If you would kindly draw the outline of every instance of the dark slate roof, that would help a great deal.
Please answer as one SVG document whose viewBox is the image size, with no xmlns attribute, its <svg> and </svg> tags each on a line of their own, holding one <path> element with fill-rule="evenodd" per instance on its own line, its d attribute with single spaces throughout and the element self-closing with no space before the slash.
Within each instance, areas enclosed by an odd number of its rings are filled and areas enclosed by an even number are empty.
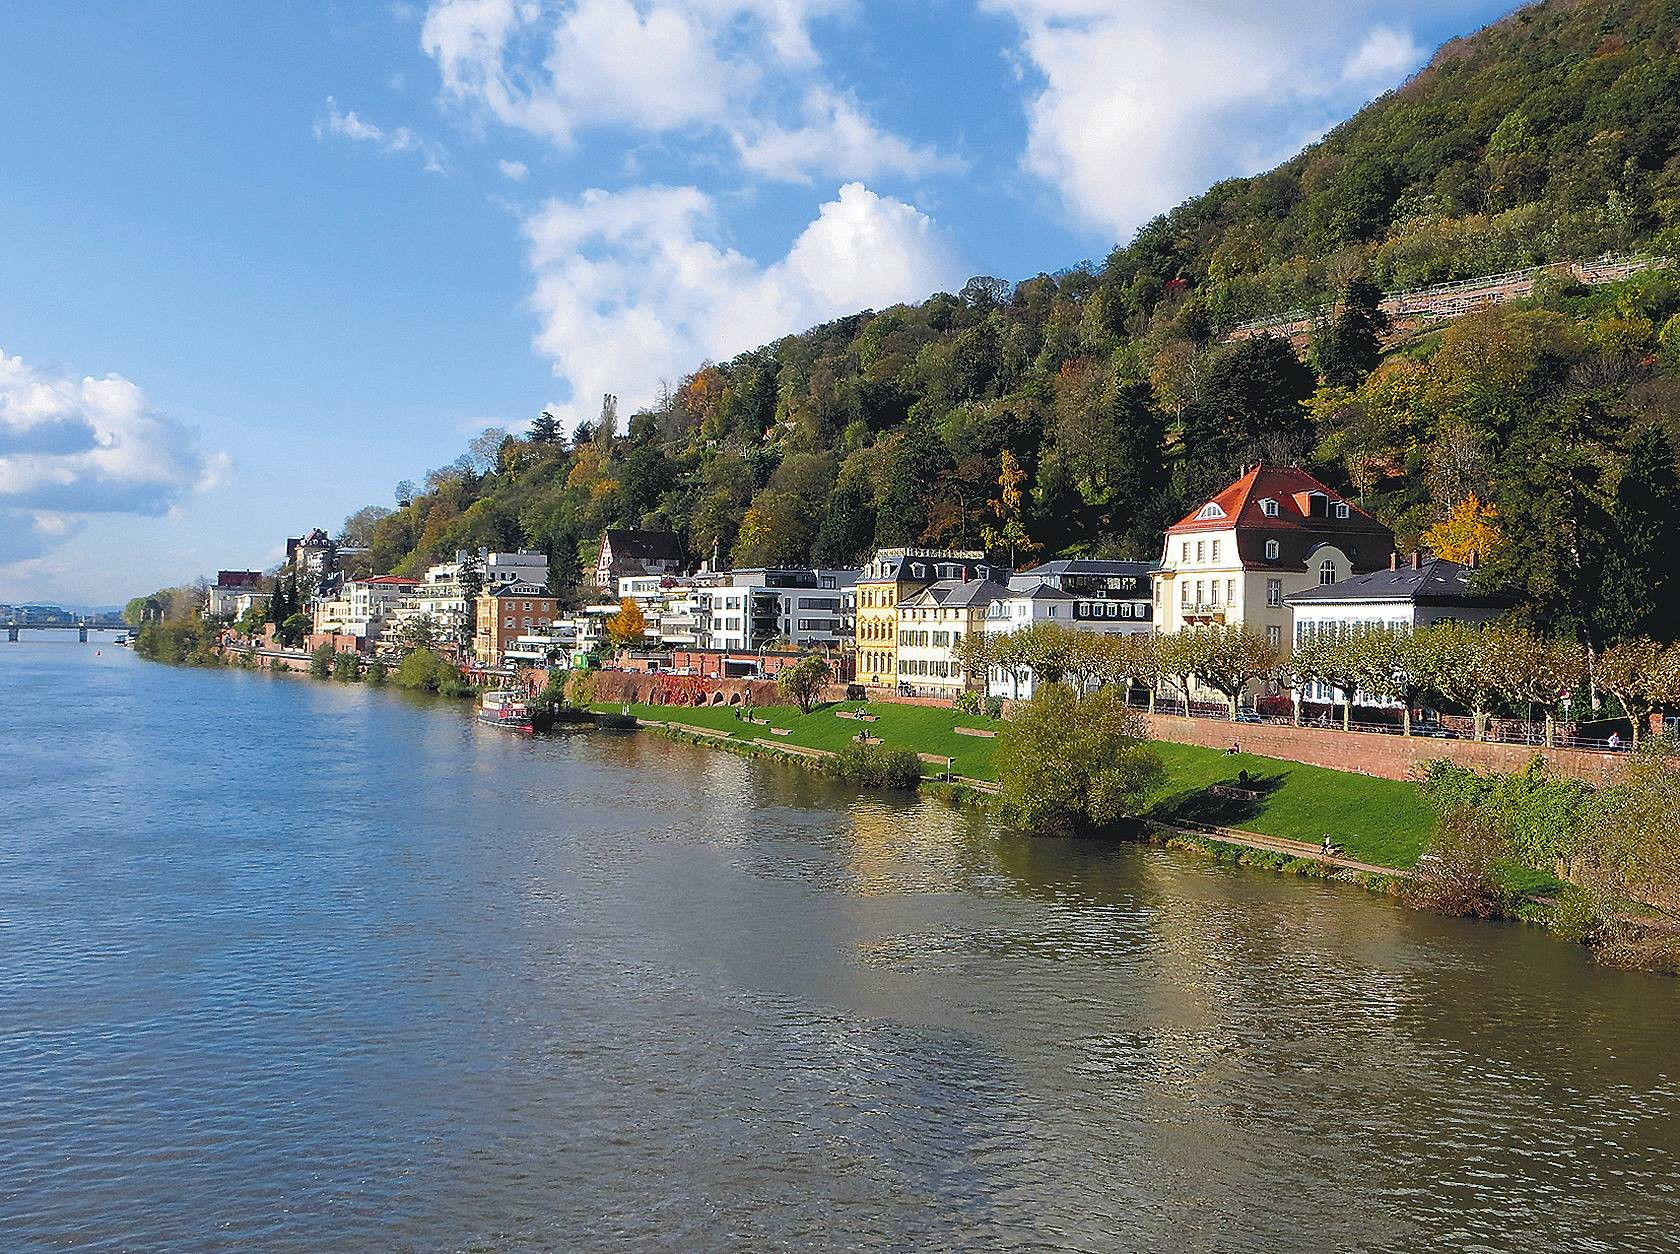
<svg viewBox="0 0 1680 1254">
<path fill-rule="evenodd" d="M 948 580 L 934 582 L 900 604 L 913 607 L 933 604 L 948 608 L 965 608 L 987 605 L 994 601 L 1011 595 L 1009 588 L 988 579 Z"/>
<path fill-rule="evenodd" d="M 1332 603 L 1387 602 L 1491 608 L 1501 608 L 1514 603 L 1514 599 L 1500 594 L 1476 591 L 1470 587 L 1474 573 L 1469 567 L 1437 557 L 1423 559 L 1417 570 L 1406 561 L 1396 569 L 1385 568 L 1344 579 L 1333 584 L 1288 594 L 1282 599 L 1289 606 Z"/>
<path fill-rule="evenodd" d="M 1048 600 L 1075 600 L 1075 595 L 1048 583 L 1041 582 L 1026 588 L 1016 588 L 1012 584 L 1007 594 L 1009 599 Z"/>
<path fill-rule="evenodd" d="M 1029 570 L 1018 572 L 1023 576 L 1051 577 L 1056 576 L 1122 576 L 1143 577 L 1149 573 L 1152 563 L 1141 559 L 1059 559 L 1042 564 Z"/>
<path fill-rule="evenodd" d="M 680 562 L 682 558 L 678 537 L 673 532 L 635 529 L 608 529 L 605 534 L 615 560 L 633 559 L 645 561 Z"/>
</svg>

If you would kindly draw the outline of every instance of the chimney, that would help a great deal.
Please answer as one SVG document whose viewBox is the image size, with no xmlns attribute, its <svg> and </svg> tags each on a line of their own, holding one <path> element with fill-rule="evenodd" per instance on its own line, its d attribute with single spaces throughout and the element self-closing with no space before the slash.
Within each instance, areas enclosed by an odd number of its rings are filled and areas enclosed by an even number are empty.
<svg viewBox="0 0 1680 1254">
<path fill-rule="evenodd" d="M 1421 569 L 1421 552 L 1415 549 L 1411 552 L 1410 561 L 1411 569 L 1416 571 Z"/>
<path fill-rule="evenodd" d="M 1396 548 L 1391 551 L 1389 570 L 1393 571 L 1398 570 L 1399 552 Z"/>
</svg>

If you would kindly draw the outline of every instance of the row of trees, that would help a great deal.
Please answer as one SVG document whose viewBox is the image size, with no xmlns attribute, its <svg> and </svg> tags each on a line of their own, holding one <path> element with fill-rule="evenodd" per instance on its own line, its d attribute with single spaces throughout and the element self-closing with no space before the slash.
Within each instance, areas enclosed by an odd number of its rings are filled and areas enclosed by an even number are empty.
<svg viewBox="0 0 1680 1254">
<path fill-rule="evenodd" d="M 1299 725 L 1306 691 L 1315 683 L 1333 689 L 1347 729 L 1360 699 L 1399 705 L 1404 735 L 1412 735 L 1412 710 L 1430 700 L 1456 707 L 1473 716 L 1476 739 L 1482 738 L 1495 709 L 1532 707 L 1543 712 L 1546 744 L 1554 744 L 1557 709 L 1584 687 L 1613 696 L 1631 722 L 1636 746 L 1653 712 L 1680 706 L 1680 648 L 1637 637 L 1592 654 L 1576 642 L 1550 637 L 1518 625 L 1444 622 L 1415 630 L 1366 626 L 1308 634 L 1288 649 L 1275 648 L 1261 633 L 1241 625 L 1153 634 L 1104 635 L 1041 622 L 1003 635 L 972 634 L 959 645 L 960 660 L 971 675 L 997 670 L 1015 691 L 1029 674 L 1037 684 L 1067 682 L 1079 691 L 1113 684 L 1139 687 L 1148 692 L 1151 710 L 1162 689 L 1178 694 L 1187 713 L 1198 689 L 1220 693 L 1236 720 L 1243 696 L 1259 683 L 1274 683 L 1292 696 L 1294 721 Z"/>
</svg>

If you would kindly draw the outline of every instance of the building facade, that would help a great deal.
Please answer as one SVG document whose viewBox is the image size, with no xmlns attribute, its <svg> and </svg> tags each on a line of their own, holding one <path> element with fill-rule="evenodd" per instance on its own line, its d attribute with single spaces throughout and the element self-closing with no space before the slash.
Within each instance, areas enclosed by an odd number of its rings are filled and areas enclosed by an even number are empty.
<svg viewBox="0 0 1680 1254">
<path fill-rule="evenodd" d="M 603 591 L 616 591 L 619 579 L 626 576 L 680 574 L 684 564 L 680 541 L 674 533 L 666 531 L 631 529 L 607 529 L 602 533 L 593 580 L 595 587 Z"/>
<path fill-rule="evenodd" d="M 1155 576 L 1153 614 L 1158 630 L 1169 632 L 1217 624 L 1243 625 L 1263 634 L 1279 648 L 1290 638 L 1292 619 L 1284 597 L 1375 570 L 1386 563 L 1394 545 L 1389 529 L 1302 469 L 1264 465 L 1254 468 L 1167 530 L 1162 558 Z"/>
<path fill-rule="evenodd" d="M 257 571 L 219 570 L 214 585 L 207 590 L 205 612 L 209 617 L 226 618 L 237 618 L 253 604 L 266 604 L 267 596 L 261 592 L 262 574 Z"/>
<path fill-rule="evenodd" d="M 989 607 L 1010 592 L 1005 585 L 984 579 L 942 579 L 909 594 L 898 602 L 895 664 L 898 687 L 917 695 L 952 697 L 964 691 L 984 691 L 987 678 L 984 672 L 969 672 L 963 661 L 960 648 L 967 636 L 984 633 Z"/>
<path fill-rule="evenodd" d="M 522 636 L 545 634 L 560 615 L 559 600 L 548 595 L 545 584 L 515 581 L 483 593 L 477 598 L 473 655 L 483 666 L 503 665 L 505 651 Z"/>
<path fill-rule="evenodd" d="M 897 658 L 900 602 L 936 581 L 988 578 L 1007 584 L 1008 572 L 987 564 L 981 551 L 953 551 L 911 548 L 880 549 L 859 573 L 855 585 L 855 622 L 856 682 L 868 686 L 895 686 L 899 681 Z"/>
</svg>

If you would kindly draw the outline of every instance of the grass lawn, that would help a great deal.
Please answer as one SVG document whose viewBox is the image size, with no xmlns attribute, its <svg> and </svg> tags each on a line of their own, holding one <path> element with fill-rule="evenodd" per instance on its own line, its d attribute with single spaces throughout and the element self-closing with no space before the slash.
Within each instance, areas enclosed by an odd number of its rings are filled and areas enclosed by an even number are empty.
<svg viewBox="0 0 1680 1254">
<path fill-rule="evenodd" d="M 1244 753 L 1233 755 L 1212 748 L 1157 742 L 1154 746 L 1166 767 L 1168 779 L 1152 798 L 1152 813 L 1164 821 L 1183 818 L 1318 844 L 1327 833 L 1352 859 L 1407 869 L 1415 863 L 1434 827 L 1434 814 L 1415 783 L 1370 777 Z M 1214 796 L 1206 791 L 1210 783 L 1236 783 L 1242 770 L 1248 771 L 1248 787 L 1262 795 L 1255 801 Z"/>
<path fill-rule="evenodd" d="M 1155 747 L 1167 771 L 1167 782 L 1151 797 L 1152 815 L 1166 822 L 1183 818 L 1318 844 L 1327 833 L 1351 858 L 1406 869 L 1414 864 L 1434 825 L 1434 816 L 1416 785 L 1246 754 L 1230 755 L 1213 748 L 1157 742 Z M 765 726 L 742 722 L 732 708 L 632 705 L 634 716 L 721 731 L 736 739 L 835 750 L 864 729 L 888 744 L 954 758 L 957 774 L 993 779 L 993 740 L 955 734 L 958 726 L 996 730 L 1001 722 L 942 708 L 880 703 L 866 704 L 876 723 L 837 718 L 836 711 L 865 708 L 865 703 L 850 702 L 820 707 L 808 716 L 792 706 L 758 707 L 754 715 L 791 732 L 787 737 L 773 736 Z M 1251 801 L 1218 797 L 1207 792 L 1208 784 L 1233 783 L 1244 769 L 1260 799 Z M 598 710 L 618 710 L 618 705 L 597 705 Z"/>
<path fill-rule="evenodd" d="M 884 703 L 845 702 L 820 707 L 807 716 L 795 706 L 759 706 L 753 715 L 791 733 L 785 737 L 773 735 L 766 726 L 743 722 L 733 708 L 632 705 L 629 710 L 636 717 L 728 732 L 732 738 L 836 751 L 863 731 L 892 745 L 955 759 L 956 773 L 982 779 L 992 778 L 993 742 L 987 738 L 959 735 L 953 729 L 960 726 L 995 730 L 1001 723 L 979 716 L 962 714 L 951 709 Z M 878 719 L 870 723 L 836 717 L 837 711 L 852 711 L 865 708 Z M 597 710 L 620 710 L 619 705 L 596 705 Z"/>
</svg>

